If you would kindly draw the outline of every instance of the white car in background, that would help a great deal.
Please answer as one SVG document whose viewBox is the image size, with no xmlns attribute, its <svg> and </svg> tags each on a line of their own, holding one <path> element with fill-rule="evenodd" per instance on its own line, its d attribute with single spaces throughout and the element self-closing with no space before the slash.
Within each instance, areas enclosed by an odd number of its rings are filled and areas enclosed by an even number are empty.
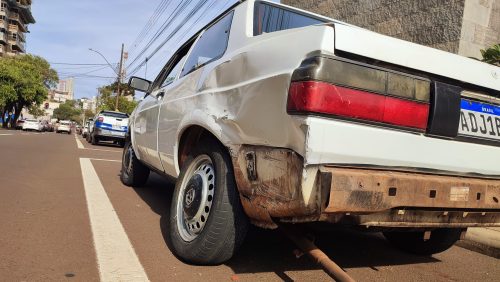
<svg viewBox="0 0 500 282">
<path fill-rule="evenodd" d="M 22 130 L 25 131 L 35 131 L 42 132 L 43 128 L 41 122 L 35 119 L 27 119 L 23 124 Z"/>
<path fill-rule="evenodd" d="M 56 133 L 60 133 L 64 132 L 68 134 L 71 134 L 71 121 L 60 121 L 56 129 Z"/>
<path fill-rule="evenodd" d="M 90 137 L 90 141 L 93 145 L 97 145 L 101 141 L 111 141 L 123 147 L 125 143 L 125 139 L 128 128 L 129 116 L 125 113 L 113 111 L 101 111 L 95 118 L 92 129 L 89 132 Z"/>
</svg>

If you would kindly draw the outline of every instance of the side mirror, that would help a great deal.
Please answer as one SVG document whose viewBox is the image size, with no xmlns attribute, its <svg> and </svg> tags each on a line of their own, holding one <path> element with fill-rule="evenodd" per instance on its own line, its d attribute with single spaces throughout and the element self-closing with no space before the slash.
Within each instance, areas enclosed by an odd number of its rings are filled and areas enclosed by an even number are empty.
<svg viewBox="0 0 500 282">
<path fill-rule="evenodd" d="M 148 92 L 151 86 L 152 82 L 138 77 L 131 77 L 128 84 L 132 89 L 143 92 Z"/>
</svg>

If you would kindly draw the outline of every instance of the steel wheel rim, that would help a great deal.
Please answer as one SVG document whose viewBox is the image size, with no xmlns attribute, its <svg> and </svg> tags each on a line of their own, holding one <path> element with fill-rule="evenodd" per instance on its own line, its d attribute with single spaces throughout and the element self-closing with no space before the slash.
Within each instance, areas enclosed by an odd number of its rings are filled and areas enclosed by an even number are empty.
<svg viewBox="0 0 500 282">
<path fill-rule="evenodd" d="M 192 162 L 188 168 L 181 184 L 177 199 L 176 217 L 178 230 L 181 237 L 185 242 L 190 242 L 197 238 L 202 232 L 208 220 L 213 203 L 215 187 L 215 171 L 210 157 L 206 155 L 200 155 Z"/>
<path fill-rule="evenodd" d="M 123 157 L 122 164 L 123 162 L 124 172 L 128 177 L 130 175 L 132 167 L 132 158 L 133 150 L 131 145 L 129 145 Z"/>
</svg>

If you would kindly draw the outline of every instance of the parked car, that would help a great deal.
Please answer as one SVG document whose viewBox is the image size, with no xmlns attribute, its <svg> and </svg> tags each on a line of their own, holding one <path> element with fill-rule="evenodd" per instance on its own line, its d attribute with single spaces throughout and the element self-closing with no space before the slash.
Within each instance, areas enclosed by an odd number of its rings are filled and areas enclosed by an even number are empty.
<svg viewBox="0 0 500 282">
<path fill-rule="evenodd" d="M 111 141 L 123 147 L 125 143 L 125 138 L 128 128 L 129 115 L 125 113 L 114 111 L 102 111 L 96 115 L 92 131 L 89 133 L 90 137 L 90 141 L 93 145 L 97 145 L 100 141 Z"/>
<path fill-rule="evenodd" d="M 72 131 L 71 126 L 72 128 L 72 123 L 71 121 L 63 120 L 58 123 L 56 127 L 56 133 L 63 133 L 71 134 Z"/>
<path fill-rule="evenodd" d="M 91 137 L 92 134 L 94 129 L 95 125 L 94 119 L 89 119 L 90 122 L 89 125 L 88 133 L 86 137 L 86 140 L 89 144 L 90 143 L 92 142 Z"/>
<path fill-rule="evenodd" d="M 153 82 L 133 76 L 128 84 L 146 94 L 131 116 L 122 165 L 121 181 L 128 186 L 139 187 L 145 184 L 151 170 L 177 179 L 171 207 L 169 235 L 174 252 L 185 261 L 198 264 L 219 264 L 231 258 L 243 241 L 249 222 L 264 228 L 277 228 L 279 224 L 324 221 L 339 225 L 356 226 L 368 231 L 383 231 L 386 238 L 402 250 L 428 256 L 449 249 L 469 227 L 500 226 L 500 79 L 498 67 L 467 58 L 382 35 L 314 14 L 268 1 L 248 0 L 237 4 L 183 43 Z"/>
<path fill-rule="evenodd" d="M 47 132 L 51 132 L 52 130 L 52 125 L 49 121 L 45 120 L 43 120 L 42 122 L 41 120 L 42 127 L 42 131 Z"/>
<path fill-rule="evenodd" d="M 26 119 L 23 124 L 22 126 L 22 130 L 25 131 L 34 131 L 41 132 L 43 131 L 43 127 L 40 121 L 35 119 Z"/>
<path fill-rule="evenodd" d="M 93 122 L 93 119 L 89 119 L 87 122 L 86 121 L 82 130 L 82 136 L 83 138 L 87 138 L 89 131 L 90 124 Z"/>
<path fill-rule="evenodd" d="M 16 123 L 15 129 L 17 130 L 21 130 L 23 129 L 23 125 L 25 122 L 25 120 L 23 119 L 18 119 Z"/>
</svg>

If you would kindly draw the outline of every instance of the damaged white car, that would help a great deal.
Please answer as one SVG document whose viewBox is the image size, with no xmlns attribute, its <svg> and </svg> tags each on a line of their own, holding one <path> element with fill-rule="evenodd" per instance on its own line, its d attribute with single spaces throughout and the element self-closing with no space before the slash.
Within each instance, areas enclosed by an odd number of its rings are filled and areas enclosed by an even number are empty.
<svg viewBox="0 0 500 282">
<path fill-rule="evenodd" d="M 387 239 L 406 251 L 426 255 L 443 251 L 452 246 L 469 227 L 500 225 L 500 68 L 467 58 L 385 36 L 314 14 L 271 2 L 250 0 L 235 5 L 182 45 L 153 83 L 134 76 L 129 83 L 132 87 L 147 93 L 130 118 L 129 131 L 123 157 L 121 178 L 124 184 L 138 188 L 146 182 L 151 170 L 177 179 L 170 215 L 170 236 L 175 253 L 188 262 L 200 264 L 218 264 L 231 258 L 242 242 L 250 222 L 261 227 L 276 228 L 279 224 L 322 221 L 384 232 Z"/>
</svg>

